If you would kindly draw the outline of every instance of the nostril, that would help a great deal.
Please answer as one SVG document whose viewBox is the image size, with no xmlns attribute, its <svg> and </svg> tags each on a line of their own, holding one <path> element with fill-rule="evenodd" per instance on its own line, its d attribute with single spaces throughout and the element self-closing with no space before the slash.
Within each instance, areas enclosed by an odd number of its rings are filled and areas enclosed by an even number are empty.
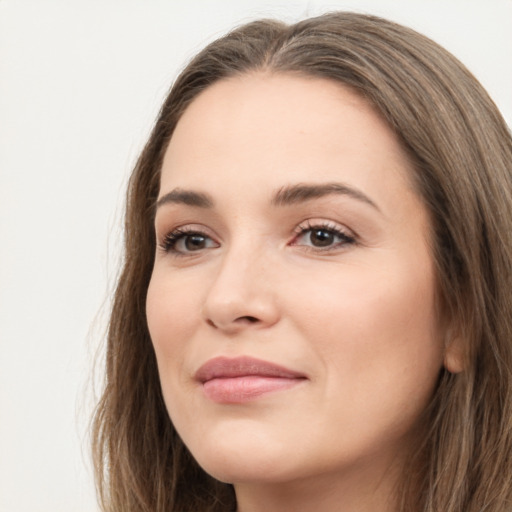
<svg viewBox="0 0 512 512">
<path fill-rule="evenodd" d="M 258 319 L 256 317 L 250 316 L 243 316 L 238 318 L 237 317 L 236 321 L 250 323 L 254 323 L 258 322 Z"/>
<path fill-rule="evenodd" d="M 233 323 L 244 324 L 251 324 L 259 322 L 259 319 L 253 316 L 243 316 L 236 318 Z M 212 319 L 208 319 L 207 318 L 206 323 L 210 326 L 217 329 L 220 325 L 215 323 Z"/>
</svg>

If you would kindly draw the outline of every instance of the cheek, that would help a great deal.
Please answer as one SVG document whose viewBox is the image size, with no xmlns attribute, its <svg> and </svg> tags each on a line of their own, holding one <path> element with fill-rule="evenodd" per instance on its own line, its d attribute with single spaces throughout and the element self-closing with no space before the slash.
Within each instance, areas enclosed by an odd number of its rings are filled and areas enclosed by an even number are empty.
<svg viewBox="0 0 512 512">
<path fill-rule="evenodd" d="M 306 326 L 323 337 L 340 340 L 351 339 L 358 347 L 370 343 L 375 346 L 381 340 L 387 339 L 399 343 L 409 336 L 435 337 L 436 330 L 435 299 L 433 274 L 429 264 L 425 264 L 418 272 L 396 264 L 399 268 L 387 267 L 385 271 L 378 271 L 361 266 L 353 266 L 328 273 L 324 275 L 310 275 L 308 279 L 297 280 L 303 283 L 300 294 L 294 286 L 294 295 L 290 294 L 290 299 L 296 301 L 289 309 L 303 311 L 302 317 Z"/>
<path fill-rule="evenodd" d="M 146 302 L 146 312 L 149 331 L 155 352 L 160 375 L 164 389 L 167 381 L 180 377 L 179 372 L 183 369 L 179 362 L 183 360 L 186 344 L 184 340 L 190 339 L 197 328 L 200 311 L 197 294 L 193 293 L 194 287 L 188 287 L 155 268 L 148 290 Z"/>
<path fill-rule="evenodd" d="M 146 311 L 148 327 L 156 357 L 160 381 L 164 400 L 168 411 L 180 412 L 179 419 L 186 425 L 194 421 L 193 409 L 189 405 L 194 401 L 190 383 L 190 377 L 186 372 L 186 366 L 184 362 L 187 357 L 187 340 L 191 339 L 196 331 L 201 310 L 196 293 L 192 292 L 198 289 L 181 282 L 163 269 L 155 267 L 148 290 L 146 302 Z M 175 423 L 175 418 L 171 416 L 171 420 Z"/>
<path fill-rule="evenodd" d="M 332 398 L 328 405 L 339 411 L 340 419 L 346 421 L 345 410 L 351 410 L 354 418 L 371 422 L 378 418 L 387 419 L 404 431 L 425 406 L 431 397 L 442 364 L 443 352 L 442 338 L 437 329 L 433 272 L 429 263 L 408 269 L 405 264 L 386 268 L 386 272 L 371 272 L 366 268 L 351 268 L 349 272 L 332 273 L 329 280 L 316 280 L 314 286 L 309 286 L 300 294 L 309 298 L 306 308 L 300 318 L 302 330 L 311 341 L 311 345 L 322 365 L 320 379 L 324 380 L 328 396 Z M 294 307 L 299 312 L 299 303 Z"/>
</svg>

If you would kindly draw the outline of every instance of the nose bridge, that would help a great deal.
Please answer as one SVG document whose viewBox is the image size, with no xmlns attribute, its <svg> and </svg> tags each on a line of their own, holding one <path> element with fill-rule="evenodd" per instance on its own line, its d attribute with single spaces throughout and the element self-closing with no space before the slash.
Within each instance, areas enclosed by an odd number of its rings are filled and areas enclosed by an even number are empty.
<svg viewBox="0 0 512 512">
<path fill-rule="evenodd" d="M 229 330 L 238 330 L 245 325 L 269 325 L 275 322 L 277 318 L 277 310 L 272 289 L 270 274 L 272 270 L 269 264 L 269 256 L 263 244 L 259 243 L 253 238 L 245 236 L 226 248 L 218 267 L 217 273 L 207 293 L 204 306 L 204 316 L 209 323 L 219 328 Z"/>
</svg>

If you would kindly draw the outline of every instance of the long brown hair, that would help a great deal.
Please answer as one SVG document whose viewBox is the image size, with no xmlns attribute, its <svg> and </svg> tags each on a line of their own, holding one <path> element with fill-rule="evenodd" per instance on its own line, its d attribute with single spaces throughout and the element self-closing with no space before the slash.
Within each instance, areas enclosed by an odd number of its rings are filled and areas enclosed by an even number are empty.
<svg viewBox="0 0 512 512">
<path fill-rule="evenodd" d="M 464 371 L 455 375 L 443 369 L 426 421 L 423 443 L 411 461 L 413 477 L 405 478 L 397 499 L 402 511 L 435 512 L 510 512 L 512 505 L 512 138 L 498 110 L 476 79 L 449 53 L 425 37 L 409 29 L 376 17 L 351 13 L 332 13 L 290 25 L 268 20 L 249 23 L 207 46 L 183 71 L 169 93 L 129 182 L 125 227 L 125 259 L 115 295 L 108 334 L 105 389 L 95 415 L 93 427 L 94 452 L 100 500 L 105 512 L 189 512 L 235 510 L 234 489 L 211 478 L 195 462 L 171 425 L 162 397 L 155 358 L 146 323 L 145 300 L 152 269 L 155 247 L 153 220 L 162 158 L 180 116 L 201 91 L 223 78 L 258 70 L 321 77 L 350 86 L 375 106 L 399 137 L 415 168 L 413 179 L 432 219 L 432 245 L 443 311 L 453 327 L 452 332 L 464 344 Z"/>
</svg>

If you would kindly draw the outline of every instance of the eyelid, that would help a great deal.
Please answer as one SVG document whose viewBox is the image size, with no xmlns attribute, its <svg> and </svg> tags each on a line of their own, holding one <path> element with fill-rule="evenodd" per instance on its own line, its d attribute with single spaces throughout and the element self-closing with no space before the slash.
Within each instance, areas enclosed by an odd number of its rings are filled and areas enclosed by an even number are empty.
<svg viewBox="0 0 512 512">
<path fill-rule="evenodd" d="M 327 253 L 330 251 L 339 251 L 357 243 L 358 243 L 358 237 L 353 231 L 342 224 L 331 220 L 311 218 L 301 222 L 293 229 L 294 235 L 292 239 L 287 245 L 300 247 L 304 250 L 308 250 L 318 253 Z M 164 231 L 158 237 L 158 248 L 165 254 L 169 254 L 176 257 L 187 256 L 198 256 L 208 250 L 220 247 L 219 238 L 213 233 L 211 229 L 201 224 L 190 223 L 175 226 Z M 324 246 L 305 243 L 299 243 L 300 238 L 305 236 L 309 232 L 313 232 L 316 230 L 323 230 L 331 233 L 338 239 L 334 243 Z M 176 248 L 177 244 L 186 237 L 195 234 L 201 236 L 209 240 L 208 246 L 200 247 L 196 249 L 182 250 Z"/>
<path fill-rule="evenodd" d="M 171 254 L 175 256 L 187 256 L 196 255 L 203 252 L 205 250 L 211 249 L 214 247 L 206 247 L 203 249 L 199 249 L 196 251 L 180 251 L 174 249 L 175 245 L 184 237 L 196 234 L 204 237 L 213 241 L 216 247 L 221 246 L 216 236 L 212 233 L 210 229 L 203 225 L 199 224 L 185 224 L 173 227 L 164 231 L 162 235 L 158 237 L 158 247 L 166 254 Z"/>
<path fill-rule="evenodd" d="M 297 226 L 294 230 L 295 236 L 289 245 L 302 247 L 315 252 L 325 252 L 339 250 L 347 246 L 357 244 L 358 242 L 358 236 L 354 231 L 338 223 L 331 220 L 321 219 L 309 219 L 297 225 Z M 298 239 L 306 234 L 316 230 L 324 230 L 330 232 L 344 240 L 333 245 L 324 247 L 296 243 Z"/>
</svg>

